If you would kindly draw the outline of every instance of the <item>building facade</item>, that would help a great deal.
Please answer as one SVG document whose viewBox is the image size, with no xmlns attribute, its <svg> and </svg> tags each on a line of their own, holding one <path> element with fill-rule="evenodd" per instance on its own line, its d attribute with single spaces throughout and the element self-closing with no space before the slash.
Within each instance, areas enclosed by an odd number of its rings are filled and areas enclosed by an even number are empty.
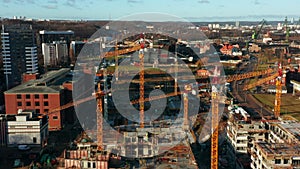
<svg viewBox="0 0 300 169">
<path fill-rule="evenodd" d="M 6 146 L 7 139 L 6 128 L 6 120 L 5 116 L 0 116 L 0 146 Z"/>
<path fill-rule="evenodd" d="M 20 110 L 35 110 L 39 114 L 47 114 L 51 110 L 59 107 L 69 102 L 73 98 L 66 98 L 65 94 L 66 92 L 62 85 L 64 82 L 68 80 L 67 76 L 69 72 L 69 69 L 61 69 L 56 71 L 51 71 L 46 74 L 41 78 L 36 80 L 32 80 L 15 87 L 5 92 L 4 93 L 5 97 L 5 101 L 6 113 L 11 115 L 15 114 Z M 63 127 L 64 117 L 63 111 L 58 111 L 53 113 L 49 114 L 49 130 L 59 130 Z"/>
<path fill-rule="evenodd" d="M 296 146 L 286 144 L 284 143 L 273 143 L 261 142 L 257 142 L 252 149 L 251 158 L 252 161 L 251 166 L 252 169 L 293 169 L 300 168 L 300 147 L 295 145 Z"/>
<path fill-rule="evenodd" d="M 68 168 L 77 168 L 96 169 L 108 169 L 109 167 L 110 155 L 108 152 L 102 151 L 104 152 L 98 151 L 97 150 L 97 144 L 85 143 L 83 144 L 81 143 L 76 146 L 77 150 L 66 150 L 65 152 L 63 161 L 64 165 L 64 166 L 61 167 Z"/>
<path fill-rule="evenodd" d="M 52 43 L 42 43 L 42 52 L 44 60 L 44 66 L 46 67 L 50 66 L 51 67 L 55 67 L 69 63 L 68 47 L 66 43 L 64 42 L 54 42 Z"/>
<path fill-rule="evenodd" d="M 26 74 L 34 74 L 38 73 L 38 62 L 37 51 L 37 47 L 25 47 L 26 64 Z"/>
<path fill-rule="evenodd" d="M 250 115 L 243 109 L 239 107 L 238 108 L 232 109 L 231 114 L 230 112 L 227 128 L 227 137 L 234 151 L 238 153 L 246 153 L 250 152 L 250 148 L 253 147 L 255 141 L 264 141 L 265 139 L 266 134 L 267 130 L 265 128 L 265 124 L 261 121 L 255 121 L 250 119 Z"/>
<path fill-rule="evenodd" d="M 35 111 L 23 111 L 16 115 L 11 117 L 12 118 L 7 118 L 7 123 L 6 121 L 7 128 L 6 133 L 7 131 L 7 145 L 9 146 L 22 145 L 24 144 L 32 146 L 44 147 L 47 143 L 48 135 L 49 137 L 48 124 L 48 120 L 46 116 L 41 117 L 37 117 L 34 112 Z"/>
<path fill-rule="evenodd" d="M 36 44 L 35 39 L 34 32 L 31 25 L 16 24 L 18 25 L 13 25 L 5 26 L 7 25 L 2 25 L 1 39 L 2 43 L 2 54 L 3 58 L 4 74 L 6 78 L 6 85 L 8 89 L 17 85 L 21 83 L 22 79 L 22 74 L 28 72 L 37 72 L 37 64 Z"/>
<path fill-rule="evenodd" d="M 52 31 L 41 30 L 39 33 L 40 44 L 42 47 L 42 51 L 41 51 L 44 58 L 44 65 L 45 67 L 54 65 L 55 66 L 59 65 L 60 66 L 69 66 L 71 61 L 70 62 L 69 52 L 71 41 L 74 35 L 74 32 L 70 30 L 66 31 Z"/>
</svg>

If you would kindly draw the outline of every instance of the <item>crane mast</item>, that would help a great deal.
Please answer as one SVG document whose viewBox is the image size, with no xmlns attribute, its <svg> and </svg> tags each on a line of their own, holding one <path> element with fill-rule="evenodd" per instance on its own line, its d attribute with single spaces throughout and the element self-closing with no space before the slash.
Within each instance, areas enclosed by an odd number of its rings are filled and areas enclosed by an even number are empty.
<svg viewBox="0 0 300 169">
<path fill-rule="evenodd" d="M 282 77 L 283 73 L 282 72 L 282 67 L 280 62 L 278 65 L 278 77 L 276 79 L 276 91 L 274 109 L 274 117 L 277 119 L 280 115 L 281 102 L 282 86 Z"/>
<path fill-rule="evenodd" d="M 188 114 L 188 94 L 192 89 L 191 85 L 185 85 L 185 90 L 183 94 L 184 104 L 184 110 L 183 129 L 187 131 L 188 129 L 189 131 L 189 124 L 188 119 L 189 121 Z M 178 92 L 174 93 L 177 94 L 177 93 Z"/>
<path fill-rule="evenodd" d="M 274 117 L 277 119 L 280 115 L 280 110 L 281 100 L 282 88 L 281 81 L 281 77 L 278 77 L 276 80 L 276 91 L 275 102 L 274 106 L 275 104 L 274 111 Z"/>
<path fill-rule="evenodd" d="M 220 71 L 217 65 L 215 68 L 212 75 L 211 76 L 212 91 L 211 98 L 212 107 L 211 114 L 211 133 L 212 131 L 211 140 L 211 169 L 218 169 L 218 138 L 219 130 L 218 132 L 219 120 L 219 100 L 217 84 L 218 85 L 220 81 Z"/>
<path fill-rule="evenodd" d="M 97 118 L 97 140 L 98 150 L 103 150 L 103 107 L 102 103 L 101 86 L 99 82 L 98 84 L 98 90 L 96 94 L 97 102 L 97 111 L 96 109 L 97 116 L 96 114 Z"/>
<path fill-rule="evenodd" d="M 139 80 L 140 86 L 140 94 L 139 92 L 140 96 L 139 98 L 140 118 L 140 127 L 143 128 L 144 128 L 144 100 L 145 102 L 144 93 L 144 85 L 145 81 L 144 76 L 144 51 L 143 53 L 144 44 L 142 43 L 145 43 L 141 40 L 142 41 L 141 44 L 141 48 L 139 53 L 140 65 L 140 72 L 139 77 L 140 75 L 140 82 Z"/>
<path fill-rule="evenodd" d="M 211 130 L 212 130 L 211 143 L 211 169 L 218 169 L 218 133 L 219 135 L 218 128 L 219 119 L 218 117 L 219 107 L 218 98 L 218 94 L 216 90 L 214 91 L 212 91 L 212 116 L 211 121 L 212 125 Z"/>
</svg>

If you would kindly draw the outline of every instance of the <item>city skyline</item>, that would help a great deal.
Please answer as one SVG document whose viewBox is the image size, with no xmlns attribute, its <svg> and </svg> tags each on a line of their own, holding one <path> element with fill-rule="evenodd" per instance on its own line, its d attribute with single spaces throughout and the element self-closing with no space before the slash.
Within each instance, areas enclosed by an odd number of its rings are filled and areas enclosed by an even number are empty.
<svg viewBox="0 0 300 169">
<path fill-rule="evenodd" d="M 82 20 L 117 20 L 132 14 L 141 13 L 147 13 L 151 12 L 169 14 L 192 21 L 259 21 L 263 19 L 271 21 L 283 21 L 286 15 L 290 21 L 293 17 L 297 22 L 300 16 L 296 3 L 299 1 L 292 0 L 288 3 L 277 0 L 271 2 L 267 2 L 260 0 L 241 1 L 233 0 L 230 3 L 219 0 L 193 0 L 189 1 L 185 0 L 181 1 L 177 0 L 167 0 L 161 1 L 155 0 L 151 1 L 141 0 L 102 0 L 98 1 L 86 0 L 60 0 L 62 1 L 54 0 L 43 1 L 41 0 L 2 0 L 3 5 L 0 8 L 0 17 L 12 18 L 14 16 L 24 16 L 28 18 L 39 19 L 59 19 Z"/>
</svg>

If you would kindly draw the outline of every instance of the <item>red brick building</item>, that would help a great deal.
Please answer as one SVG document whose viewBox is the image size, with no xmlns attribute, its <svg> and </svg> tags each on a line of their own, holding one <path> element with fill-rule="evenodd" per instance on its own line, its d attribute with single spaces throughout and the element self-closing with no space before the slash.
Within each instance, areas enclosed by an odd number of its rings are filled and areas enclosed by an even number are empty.
<svg viewBox="0 0 300 169">
<path fill-rule="evenodd" d="M 61 106 L 69 102 L 73 98 L 66 98 L 68 90 L 61 85 L 67 80 L 67 76 L 69 72 L 69 69 L 60 69 L 60 70 L 48 72 L 47 74 L 43 75 L 41 79 L 31 80 L 18 86 L 11 89 L 5 92 L 4 91 L 5 99 L 6 114 L 16 114 L 19 109 L 25 110 L 34 110 L 38 113 L 43 114 L 47 114 L 48 111 Z M 63 111 L 59 111 L 49 115 L 49 130 L 59 130 L 62 128 L 64 120 L 64 115 Z"/>
</svg>

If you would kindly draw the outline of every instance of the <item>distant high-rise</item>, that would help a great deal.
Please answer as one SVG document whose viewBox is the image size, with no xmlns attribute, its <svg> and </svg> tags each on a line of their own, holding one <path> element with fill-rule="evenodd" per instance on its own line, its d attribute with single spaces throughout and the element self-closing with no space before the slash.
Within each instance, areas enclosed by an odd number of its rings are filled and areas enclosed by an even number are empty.
<svg viewBox="0 0 300 169">
<path fill-rule="evenodd" d="M 54 42 L 52 43 L 42 43 L 42 52 L 44 60 L 44 66 L 47 67 L 49 66 L 52 67 L 60 66 L 65 65 L 69 63 L 69 59 L 68 48 L 67 44 L 64 42 Z"/>
<path fill-rule="evenodd" d="M 51 31 L 41 30 L 43 31 L 39 31 L 40 37 L 39 35 L 41 45 L 42 47 L 42 52 L 44 59 L 44 65 L 45 67 L 50 66 L 69 66 L 70 62 L 69 52 L 71 40 L 74 36 L 74 32 L 70 30 L 66 31 Z"/>
<path fill-rule="evenodd" d="M 86 42 L 82 41 L 72 41 L 70 47 L 70 55 L 71 63 L 74 64 L 77 58 L 80 53 Z"/>
<path fill-rule="evenodd" d="M 34 32 L 31 25 L 25 24 L 18 24 L 14 25 L 2 25 L 1 37 L 2 45 L 2 54 L 4 70 L 4 74 L 6 78 L 6 83 L 7 89 L 17 85 L 21 83 L 22 79 L 22 73 L 37 73 L 38 67 L 37 63 L 36 44 L 35 39 Z"/>
<path fill-rule="evenodd" d="M 33 74 L 38 73 L 38 62 L 37 51 L 37 47 L 25 47 L 26 57 L 26 73 L 29 74 Z"/>
<path fill-rule="evenodd" d="M 238 21 L 237 20 L 235 24 L 238 29 L 240 26 L 240 22 Z"/>
</svg>

